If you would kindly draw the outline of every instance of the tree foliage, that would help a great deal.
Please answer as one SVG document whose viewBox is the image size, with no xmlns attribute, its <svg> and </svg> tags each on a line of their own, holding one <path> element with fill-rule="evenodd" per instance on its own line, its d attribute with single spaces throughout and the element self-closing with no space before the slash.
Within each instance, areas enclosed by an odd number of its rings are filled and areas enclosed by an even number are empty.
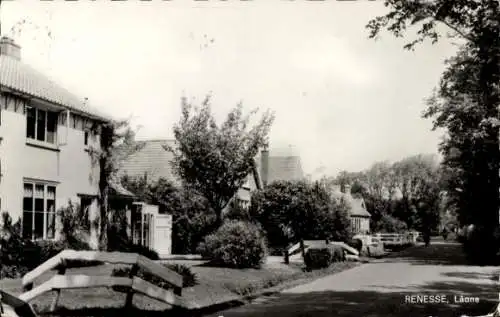
<svg viewBox="0 0 500 317">
<path fill-rule="evenodd" d="M 448 36 L 461 39 L 460 47 L 457 54 L 447 61 L 447 68 L 442 77 L 438 88 L 428 103 L 429 107 L 423 117 L 434 118 L 434 128 L 444 128 L 447 132 L 447 138 L 442 142 L 440 149 L 444 157 L 443 165 L 446 167 L 448 192 L 451 204 L 455 205 L 460 220 L 463 224 L 472 223 L 486 232 L 477 236 L 491 239 L 498 226 L 498 216 L 500 201 L 498 190 L 500 184 L 499 171 L 500 164 L 499 137 L 499 117 L 498 110 L 500 99 L 500 23 L 499 2 L 495 0 L 450 0 L 422 1 L 406 1 L 386 0 L 385 4 L 390 8 L 390 12 L 369 22 L 368 27 L 371 32 L 371 37 L 376 37 L 384 28 L 398 37 L 404 37 L 408 27 L 419 26 L 417 37 L 404 47 L 412 50 L 416 44 L 429 39 L 435 44 L 442 36 L 436 25 L 445 24 L 453 32 Z M 497 251 L 493 248 L 482 253 L 491 259 Z M 482 204 L 481 210 L 477 210 L 478 201 Z M 495 245 L 484 240 L 486 245 Z"/>
<path fill-rule="evenodd" d="M 312 184 L 302 181 L 279 181 L 271 184 L 264 189 L 253 194 L 250 207 L 250 216 L 261 224 L 267 235 L 268 242 L 273 248 L 287 247 L 291 243 L 306 239 L 325 239 L 345 241 L 350 237 L 350 222 L 348 216 L 348 206 L 343 202 L 339 202 L 332 198 L 329 191 L 319 181 Z"/>
<path fill-rule="evenodd" d="M 435 231 L 439 225 L 441 211 L 442 193 L 441 172 L 439 168 L 439 163 L 434 155 L 425 155 L 421 154 L 407 157 L 395 163 L 383 162 L 374 163 L 370 168 L 364 171 L 350 174 L 357 176 L 352 179 L 351 195 L 360 195 L 364 198 L 367 209 L 371 215 L 371 231 L 377 231 L 396 232 L 407 229 L 411 229 L 423 231 L 428 229 Z"/>
<path fill-rule="evenodd" d="M 198 108 L 193 105 L 185 98 L 182 99 L 182 117 L 174 128 L 176 146 L 167 149 L 174 153 L 173 165 L 174 169 L 187 186 L 204 196 L 216 214 L 217 223 L 221 223 L 223 210 L 231 200 L 254 168 L 254 159 L 261 147 L 267 143 L 268 132 L 275 117 L 270 112 L 266 112 L 254 126 L 250 127 L 250 121 L 256 110 L 247 115 L 243 114 L 242 104 L 239 104 L 229 112 L 224 122 L 218 126 L 211 111 L 209 95 Z"/>
</svg>

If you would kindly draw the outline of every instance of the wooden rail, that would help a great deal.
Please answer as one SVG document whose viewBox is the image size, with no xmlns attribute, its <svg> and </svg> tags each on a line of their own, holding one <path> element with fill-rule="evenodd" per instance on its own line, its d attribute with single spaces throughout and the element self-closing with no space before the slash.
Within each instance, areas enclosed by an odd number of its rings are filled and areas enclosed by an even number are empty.
<svg viewBox="0 0 500 317">
<path fill-rule="evenodd" d="M 414 244 L 416 241 L 417 235 L 413 233 L 409 232 L 410 233 L 379 233 L 372 235 L 375 237 L 379 239 L 381 243 L 383 243 L 385 247 L 386 246 L 401 246 L 409 244 Z"/>
<path fill-rule="evenodd" d="M 38 317 L 30 304 L 23 300 L 15 296 L 1 290 L 0 291 L 0 316 L 7 316 L 9 315 L 5 312 L 9 309 L 7 307 L 3 307 L 2 303 L 9 306 L 13 309 L 15 314 L 20 317 Z"/>
<path fill-rule="evenodd" d="M 56 291 L 56 296 L 51 307 L 51 311 L 56 310 L 61 290 L 66 289 L 76 289 L 100 287 L 107 287 L 112 288 L 116 286 L 127 289 L 126 307 L 130 307 L 132 303 L 132 297 L 136 292 L 164 302 L 170 305 L 187 309 L 193 309 L 200 308 L 196 304 L 182 297 L 183 276 L 143 256 L 132 253 L 85 251 L 64 250 L 25 275 L 21 281 L 25 292 L 20 296 L 21 300 L 28 302 L 46 292 Z M 94 276 L 82 275 L 65 275 L 67 261 L 73 260 L 99 261 L 104 263 L 132 265 L 129 277 Z M 162 288 L 143 280 L 136 276 L 140 268 L 160 278 L 172 286 L 173 290 Z M 34 281 L 43 274 L 56 268 L 58 269 L 58 273 L 43 284 L 33 288 Z"/>
</svg>

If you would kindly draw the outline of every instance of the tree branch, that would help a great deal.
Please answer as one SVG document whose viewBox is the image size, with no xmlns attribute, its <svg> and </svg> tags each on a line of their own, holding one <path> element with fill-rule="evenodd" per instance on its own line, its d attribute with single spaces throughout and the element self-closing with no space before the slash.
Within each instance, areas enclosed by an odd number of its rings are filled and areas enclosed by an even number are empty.
<svg viewBox="0 0 500 317">
<path fill-rule="evenodd" d="M 463 38 L 469 41 L 472 41 L 472 38 L 466 34 L 465 33 L 465 32 L 452 25 L 448 22 L 443 19 L 439 19 L 435 18 L 436 21 L 442 23 L 455 32 Z"/>
</svg>

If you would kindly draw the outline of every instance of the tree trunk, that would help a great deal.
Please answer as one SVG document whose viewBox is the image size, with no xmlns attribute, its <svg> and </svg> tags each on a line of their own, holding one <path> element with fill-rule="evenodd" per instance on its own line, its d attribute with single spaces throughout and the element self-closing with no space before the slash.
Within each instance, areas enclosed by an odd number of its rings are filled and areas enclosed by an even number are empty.
<svg viewBox="0 0 500 317">
<path fill-rule="evenodd" d="M 107 250 L 107 240 L 108 224 L 109 220 L 108 218 L 109 198 L 108 194 L 108 190 L 107 186 L 104 190 L 100 208 L 99 225 L 99 249 L 102 250 Z"/>
<path fill-rule="evenodd" d="M 289 264 L 289 254 L 288 250 L 289 246 L 289 243 L 287 242 L 284 247 L 284 262 L 285 264 Z"/>
</svg>

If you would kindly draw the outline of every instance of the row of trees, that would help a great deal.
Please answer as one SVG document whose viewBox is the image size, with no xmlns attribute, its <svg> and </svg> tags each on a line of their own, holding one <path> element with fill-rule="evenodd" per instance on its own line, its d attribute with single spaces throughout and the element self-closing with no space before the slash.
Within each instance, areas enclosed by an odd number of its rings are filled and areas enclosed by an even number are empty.
<svg viewBox="0 0 500 317">
<path fill-rule="evenodd" d="M 382 162 L 374 163 L 367 171 L 357 172 L 342 172 L 335 178 L 328 181 L 341 186 L 352 184 L 351 191 L 352 195 L 361 195 L 365 200 L 367 208 L 371 214 L 371 230 L 375 232 L 395 232 L 412 229 L 428 233 L 435 232 L 440 228 L 442 215 L 448 210 L 442 184 L 443 172 L 435 155 L 425 155 L 421 154 L 405 158 L 395 163 Z"/>
<path fill-rule="evenodd" d="M 500 103 L 500 3 L 496 0 L 456 0 L 412 1 L 384 0 L 385 5 L 389 8 L 389 13 L 374 19 L 367 25 L 373 39 L 385 30 L 397 37 L 404 37 L 410 27 L 417 27 L 416 38 L 410 40 L 404 48 L 411 49 L 425 40 L 430 40 L 435 43 L 444 37 L 437 27 L 442 24 L 448 28 L 447 38 L 459 40 L 457 54 L 447 61 L 447 67 L 436 90 L 428 102 L 428 108 L 423 117 L 433 118 L 435 128 L 443 128 L 448 135 L 439 147 L 444 159 L 442 164 L 447 173 L 446 189 L 450 203 L 457 212 L 461 224 L 473 224 L 475 228 L 474 238 L 470 242 L 466 250 L 475 262 L 485 264 L 494 262 L 500 245 L 496 234 L 499 226 L 500 145 L 499 138 L 500 121 L 498 108 Z"/>
</svg>

